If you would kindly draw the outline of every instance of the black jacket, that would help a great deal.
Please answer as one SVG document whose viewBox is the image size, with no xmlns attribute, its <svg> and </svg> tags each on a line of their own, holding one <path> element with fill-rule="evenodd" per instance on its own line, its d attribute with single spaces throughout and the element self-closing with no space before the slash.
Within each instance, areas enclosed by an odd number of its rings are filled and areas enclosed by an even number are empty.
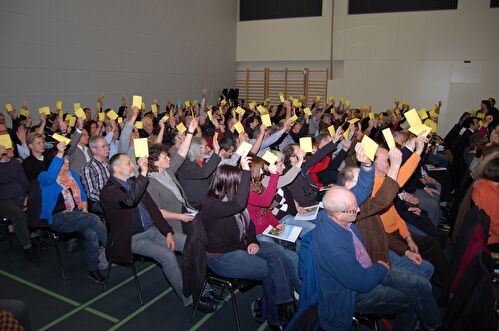
<svg viewBox="0 0 499 331">
<path fill-rule="evenodd" d="M 183 295 L 187 297 L 192 296 L 195 302 L 201 293 L 201 289 L 207 272 L 207 259 L 206 255 L 207 233 L 198 213 L 192 222 L 182 224 L 184 231 L 187 235 L 187 237 L 182 255 L 183 256 L 182 267 L 183 289 Z"/>
</svg>

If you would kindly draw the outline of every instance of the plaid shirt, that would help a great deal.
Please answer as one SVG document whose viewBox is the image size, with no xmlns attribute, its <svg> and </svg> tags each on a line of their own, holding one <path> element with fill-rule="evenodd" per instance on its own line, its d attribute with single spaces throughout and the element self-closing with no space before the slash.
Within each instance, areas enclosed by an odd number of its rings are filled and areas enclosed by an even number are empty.
<svg viewBox="0 0 499 331">
<path fill-rule="evenodd" d="M 94 201 L 100 201 L 100 192 L 103 187 L 107 182 L 110 176 L 109 167 L 108 163 L 104 164 L 98 160 L 94 156 L 82 169 L 80 174 L 83 185 L 88 198 Z"/>
</svg>

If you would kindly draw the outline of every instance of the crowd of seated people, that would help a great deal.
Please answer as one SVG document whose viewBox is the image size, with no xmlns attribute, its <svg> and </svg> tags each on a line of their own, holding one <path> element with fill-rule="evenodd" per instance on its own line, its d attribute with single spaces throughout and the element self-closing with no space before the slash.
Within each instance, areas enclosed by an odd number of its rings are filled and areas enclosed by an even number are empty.
<svg viewBox="0 0 499 331">
<path fill-rule="evenodd" d="M 117 112 L 110 108 L 104 110 L 102 95 L 98 100 L 98 109 L 83 108 L 76 118 L 57 107 L 53 113 L 41 112 L 35 125 L 25 103 L 20 115 L 10 103 L 6 108 L 11 124 L 8 129 L 4 113 L 0 115 L 0 216 L 7 218 L 29 261 L 38 262 L 38 230 L 44 227 L 60 233 L 78 233 L 83 243 L 88 278 L 98 283 L 105 281 L 102 271 L 108 263 L 132 263 L 135 255 L 148 257 L 160 264 L 167 279 L 184 306 L 191 306 L 198 298 L 186 290 L 185 275 L 178 261 L 186 251 L 193 229 L 201 228 L 207 237 L 202 249 L 207 268 L 221 276 L 254 280 L 262 283 L 263 295 L 252 304 L 252 315 L 273 330 L 283 329 L 297 311 L 310 303 L 303 300 L 314 297 L 320 328 L 327 330 L 350 330 L 354 312 L 394 316 L 394 330 L 413 330 L 420 326 L 432 331 L 441 325 L 441 312 L 432 294 L 432 287 L 444 288 L 452 276 L 446 251 L 459 234 L 466 211 L 473 203 L 490 218 L 488 249 L 499 252 L 499 156 L 499 114 L 493 98 L 481 101 L 480 109 L 464 113 L 443 139 L 436 132 L 441 102 L 430 110 L 411 111 L 409 103 L 396 100 L 394 106 L 377 114 L 368 107 L 352 108 L 349 101 L 317 98 L 307 104 L 304 99 L 283 98 L 277 105 L 219 98 L 216 105 L 208 105 L 204 93 L 202 100 L 162 106 L 155 101 L 150 111 L 142 104 L 129 107 L 123 96 Z M 284 234 L 287 228 L 301 227 L 296 244 L 284 243 L 267 234 L 269 227 L 274 235 Z M 200 309 L 213 312 L 218 302 L 206 291 L 200 294 Z M 416 130 L 409 113 L 416 113 L 426 130 Z M 138 155 L 136 141 L 147 139 L 147 153 Z M 310 281 L 313 277 L 319 286 L 315 297 L 310 296 Z M 449 237 L 442 229 L 452 229 Z"/>
</svg>

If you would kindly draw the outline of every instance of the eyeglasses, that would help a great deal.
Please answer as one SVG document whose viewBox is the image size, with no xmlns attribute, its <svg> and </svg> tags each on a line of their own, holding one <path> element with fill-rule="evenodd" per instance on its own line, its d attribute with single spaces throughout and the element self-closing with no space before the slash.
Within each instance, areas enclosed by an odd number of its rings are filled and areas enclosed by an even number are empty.
<svg viewBox="0 0 499 331">
<path fill-rule="evenodd" d="M 94 148 L 109 148 L 109 146 L 107 143 L 106 145 L 98 146 L 94 146 Z"/>
<path fill-rule="evenodd" d="M 340 211 L 337 212 L 342 213 L 353 214 L 357 214 L 360 209 L 358 205 L 357 205 L 350 210 Z"/>
</svg>

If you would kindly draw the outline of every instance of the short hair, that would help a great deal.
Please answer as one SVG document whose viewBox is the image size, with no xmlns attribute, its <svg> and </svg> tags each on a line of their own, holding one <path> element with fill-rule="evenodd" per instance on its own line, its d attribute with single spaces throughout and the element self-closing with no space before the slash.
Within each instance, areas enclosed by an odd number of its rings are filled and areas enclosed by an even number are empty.
<svg viewBox="0 0 499 331">
<path fill-rule="evenodd" d="M 118 153 L 114 155 L 113 155 L 109 161 L 109 166 L 110 174 L 114 174 L 114 168 L 117 163 L 118 163 L 121 156 L 126 155 L 126 156 L 129 154 L 123 153 Z"/>
<path fill-rule="evenodd" d="M 149 151 L 148 164 L 149 171 L 154 172 L 158 172 L 158 168 L 157 167 L 154 163 L 159 160 L 160 155 L 162 154 L 166 154 L 168 155 L 169 148 L 166 146 L 162 144 L 152 144 L 154 145 L 150 145 Z"/>
<path fill-rule="evenodd" d="M 219 141 L 220 150 L 221 149 L 225 149 L 223 150 L 227 151 L 232 147 L 236 148 L 235 147 L 235 142 L 233 138 L 231 137 L 225 137 Z"/>
<path fill-rule="evenodd" d="M 294 156 L 296 156 L 295 155 L 294 147 L 299 145 L 297 144 L 289 144 L 283 149 L 284 159 L 285 164 L 289 165 L 290 163 L 290 158 Z"/>
<path fill-rule="evenodd" d="M 482 174 L 484 179 L 487 179 L 494 182 L 499 182 L 499 157 L 496 156 L 496 157 L 489 161 L 486 165 Z"/>
<path fill-rule="evenodd" d="M 478 118 L 473 116 L 471 116 L 467 118 L 463 121 L 463 128 L 468 128 L 472 125 L 473 125 L 475 120 L 478 120 Z"/>
<path fill-rule="evenodd" d="M 92 136 L 89 140 L 89 146 L 91 149 L 95 147 L 96 147 L 97 144 L 101 139 L 105 141 L 105 138 L 102 136 L 96 135 L 98 136 Z"/>
<path fill-rule="evenodd" d="M 27 134 L 26 142 L 27 146 L 30 146 L 28 145 L 33 144 L 34 140 L 38 138 L 42 138 L 43 140 L 43 135 L 37 132 L 31 132 Z"/>
<path fill-rule="evenodd" d="M 84 125 L 84 128 L 90 136 L 91 133 L 91 128 L 92 124 L 98 125 L 96 121 L 94 120 L 90 120 L 86 121 Z"/>
<path fill-rule="evenodd" d="M 315 141 L 317 145 L 320 145 L 323 140 L 328 138 L 329 134 L 322 133 L 316 136 Z"/>
<path fill-rule="evenodd" d="M 339 172 L 336 184 L 340 186 L 345 186 L 346 182 L 354 180 L 353 167 L 347 167 L 349 166 L 345 167 Z"/>
<path fill-rule="evenodd" d="M 338 212 L 343 211 L 349 208 L 348 203 L 344 200 L 346 199 L 331 199 L 330 196 L 336 191 L 344 191 L 352 193 L 350 191 L 342 187 L 335 187 L 331 189 L 324 195 L 324 197 L 322 201 L 324 208 L 328 214 L 330 214 Z"/>
</svg>

